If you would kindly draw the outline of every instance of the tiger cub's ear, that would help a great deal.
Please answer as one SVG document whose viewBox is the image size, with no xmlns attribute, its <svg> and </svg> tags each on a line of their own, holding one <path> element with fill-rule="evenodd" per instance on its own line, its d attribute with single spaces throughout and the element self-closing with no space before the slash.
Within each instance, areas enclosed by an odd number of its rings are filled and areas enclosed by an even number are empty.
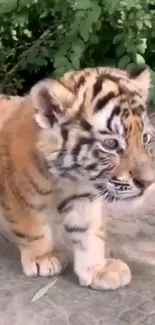
<svg viewBox="0 0 155 325">
<path fill-rule="evenodd" d="M 139 68 L 134 68 L 131 70 L 129 72 L 130 77 L 135 80 L 138 84 L 142 97 L 142 99 L 144 103 L 148 100 L 149 92 L 149 91 L 151 87 L 151 77 L 149 69 L 148 69 L 145 67 L 137 67 Z"/>
<path fill-rule="evenodd" d="M 66 114 L 65 112 L 67 107 L 66 107 L 72 99 L 72 93 L 69 92 L 65 87 L 55 80 L 45 80 L 38 83 L 34 86 L 32 88 L 30 92 L 30 96 L 34 106 L 35 112 L 34 118 L 39 126 L 44 129 L 48 129 L 52 127 L 55 123 L 57 123 L 61 124 L 65 119 Z"/>
</svg>

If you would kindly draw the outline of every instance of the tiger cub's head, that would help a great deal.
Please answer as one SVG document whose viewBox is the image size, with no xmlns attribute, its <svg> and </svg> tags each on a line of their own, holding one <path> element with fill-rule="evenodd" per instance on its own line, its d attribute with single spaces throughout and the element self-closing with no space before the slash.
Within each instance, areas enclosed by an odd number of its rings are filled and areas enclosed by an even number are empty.
<svg viewBox="0 0 155 325">
<path fill-rule="evenodd" d="M 87 179 L 92 183 L 97 190 L 99 194 L 110 200 L 116 199 L 120 200 L 140 196 L 154 181 L 154 173 L 151 154 L 150 156 L 151 136 L 151 131 L 147 115 L 146 107 L 150 84 L 150 76 L 149 71 L 145 69 L 128 73 L 123 70 L 108 68 L 88 69 L 66 73 L 60 80 L 48 80 L 42 81 L 33 87 L 30 94 L 35 110 L 35 119 L 40 129 L 37 146 L 40 151 L 48 162 L 49 170 L 60 177 L 68 178 L 74 181 Z"/>
</svg>

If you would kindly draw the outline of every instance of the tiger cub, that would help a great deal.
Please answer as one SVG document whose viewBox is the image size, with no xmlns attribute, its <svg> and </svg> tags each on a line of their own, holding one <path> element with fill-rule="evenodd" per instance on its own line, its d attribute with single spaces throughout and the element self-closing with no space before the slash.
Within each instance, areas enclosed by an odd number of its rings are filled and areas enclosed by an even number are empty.
<svg viewBox="0 0 155 325">
<path fill-rule="evenodd" d="M 151 133 L 146 108 L 150 84 L 150 75 L 148 70 L 127 72 L 118 68 L 87 68 L 83 70 L 66 73 L 62 78 L 55 80 L 45 80 L 37 83 L 25 97 L 0 98 L 0 176 L 1 204 L 4 216 L 9 224 L 16 239 L 17 244 L 20 250 L 23 272 L 29 276 L 50 276 L 61 273 L 67 267 L 67 261 L 65 255 L 55 247 L 55 235 L 48 223 L 47 214 L 53 220 L 56 209 L 61 221 L 61 225 L 72 246 L 74 261 L 74 270 L 78 277 L 81 285 L 89 286 L 95 289 L 115 289 L 129 284 L 131 277 L 130 269 L 123 261 L 105 257 L 105 250 L 106 232 L 105 228 L 106 214 L 104 207 L 106 202 L 134 200 L 143 195 L 148 187 L 154 182 L 154 173 L 152 159 L 150 154 L 151 142 Z"/>
</svg>

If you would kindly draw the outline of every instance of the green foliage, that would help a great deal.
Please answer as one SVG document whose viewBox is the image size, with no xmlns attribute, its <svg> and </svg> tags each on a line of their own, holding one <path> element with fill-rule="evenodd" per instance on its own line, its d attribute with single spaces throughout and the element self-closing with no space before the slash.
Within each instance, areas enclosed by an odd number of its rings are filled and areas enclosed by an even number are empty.
<svg viewBox="0 0 155 325">
<path fill-rule="evenodd" d="M 111 65 L 126 68 L 143 64 L 150 67 L 152 74 L 152 80 L 151 99 L 155 100 L 155 58 L 155 0 L 45 0 L 0 0 L 0 92 L 21 93 L 27 91 L 33 83 L 46 76 L 55 75 L 60 75 L 69 70 L 82 68 L 88 66 Z"/>
</svg>

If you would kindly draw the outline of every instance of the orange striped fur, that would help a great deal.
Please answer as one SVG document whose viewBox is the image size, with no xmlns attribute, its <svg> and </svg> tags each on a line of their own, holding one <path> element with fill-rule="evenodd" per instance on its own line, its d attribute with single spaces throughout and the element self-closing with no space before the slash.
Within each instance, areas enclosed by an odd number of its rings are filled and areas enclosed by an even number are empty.
<svg viewBox="0 0 155 325">
<path fill-rule="evenodd" d="M 54 210 L 58 210 L 63 229 L 72 244 L 74 259 L 74 270 L 78 276 L 81 285 L 90 286 L 96 289 L 114 289 L 128 284 L 131 279 L 131 271 L 123 261 L 105 258 L 105 223 L 106 215 L 104 208 L 104 202 L 112 202 L 116 200 L 131 200 L 143 195 L 154 180 L 154 172 L 149 149 L 151 140 L 149 121 L 147 116 L 146 109 L 150 84 L 149 73 L 146 69 L 134 75 L 121 69 L 101 68 L 91 68 L 67 73 L 58 80 L 45 80 L 35 85 L 26 97 L 0 97 L 0 177 L 1 203 L 4 215 L 11 228 L 20 251 L 23 270 L 26 275 L 40 275 L 45 276 L 57 274 L 64 270 L 67 264 L 66 257 L 55 248 L 54 234 L 48 223 L 47 216 L 54 219 Z"/>
</svg>

